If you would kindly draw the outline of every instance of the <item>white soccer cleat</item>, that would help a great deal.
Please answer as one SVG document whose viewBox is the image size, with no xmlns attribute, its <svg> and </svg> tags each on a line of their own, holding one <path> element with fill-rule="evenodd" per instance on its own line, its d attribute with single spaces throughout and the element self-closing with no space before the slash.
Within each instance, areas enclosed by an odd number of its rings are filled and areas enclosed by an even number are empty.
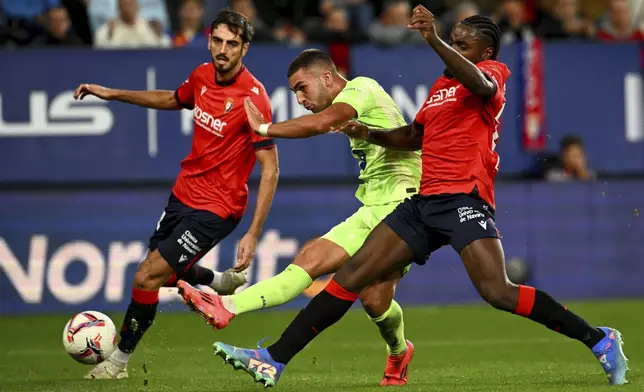
<svg viewBox="0 0 644 392">
<path fill-rule="evenodd" d="M 234 294 L 235 290 L 248 282 L 245 272 L 236 272 L 231 269 L 222 272 L 221 281 L 216 284 L 210 286 L 220 295 L 230 295 Z"/>
<path fill-rule="evenodd" d="M 108 359 L 98 364 L 91 370 L 85 375 L 85 379 L 97 380 L 118 379 L 125 379 L 129 377 L 127 370 L 126 365 L 122 365 L 108 358 Z"/>
</svg>

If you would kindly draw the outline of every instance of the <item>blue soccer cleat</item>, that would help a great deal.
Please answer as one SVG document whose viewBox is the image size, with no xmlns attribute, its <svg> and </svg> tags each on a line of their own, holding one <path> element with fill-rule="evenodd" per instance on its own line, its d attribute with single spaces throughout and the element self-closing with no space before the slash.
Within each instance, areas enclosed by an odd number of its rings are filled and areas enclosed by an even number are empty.
<svg viewBox="0 0 644 392">
<path fill-rule="evenodd" d="M 628 370 L 627 359 L 623 351 L 623 343 L 621 334 L 618 330 L 606 327 L 599 327 L 602 331 L 606 333 L 606 337 L 596 344 L 592 349 L 593 354 L 598 358 L 600 363 L 604 370 L 611 385 L 621 385 L 627 383 L 626 374 Z"/>
<path fill-rule="evenodd" d="M 231 364 L 235 370 L 243 370 L 254 378 L 255 382 L 260 382 L 266 387 L 273 387 L 279 379 L 286 365 L 273 360 L 267 349 L 259 347 L 262 342 L 258 343 L 258 348 L 254 350 L 238 348 L 221 342 L 216 342 L 213 346 L 215 355 L 223 358 L 225 363 Z"/>
</svg>

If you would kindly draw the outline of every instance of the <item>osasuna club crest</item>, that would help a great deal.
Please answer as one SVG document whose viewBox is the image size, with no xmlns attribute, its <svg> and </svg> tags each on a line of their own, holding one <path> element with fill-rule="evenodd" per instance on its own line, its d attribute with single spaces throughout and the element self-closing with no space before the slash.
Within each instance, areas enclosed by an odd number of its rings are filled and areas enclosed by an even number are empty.
<svg viewBox="0 0 644 392">
<path fill-rule="evenodd" d="M 233 105 L 233 99 L 231 98 L 227 98 L 225 102 L 225 109 L 224 113 L 226 113 L 230 111 L 232 109 Z"/>
</svg>

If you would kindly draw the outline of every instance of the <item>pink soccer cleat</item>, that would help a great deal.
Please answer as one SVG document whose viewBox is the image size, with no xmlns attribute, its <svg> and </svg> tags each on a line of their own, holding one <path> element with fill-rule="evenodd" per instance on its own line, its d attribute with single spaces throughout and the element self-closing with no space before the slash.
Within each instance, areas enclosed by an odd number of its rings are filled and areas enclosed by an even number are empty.
<svg viewBox="0 0 644 392">
<path fill-rule="evenodd" d="M 220 296 L 213 294 L 203 292 L 195 288 L 185 281 L 179 280 L 177 286 L 185 304 L 193 311 L 198 314 L 210 325 L 216 329 L 222 329 L 226 327 L 236 315 L 227 310 L 224 306 Z"/>
<path fill-rule="evenodd" d="M 407 384 L 408 370 L 408 366 L 413 357 L 414 351 L 414 345 L 407 339 L 407 351 L 401 356 L 388 355 L 387 362 L 384 375 L 380 383 L 381 386 L 401 386 Z"/>
</svg>

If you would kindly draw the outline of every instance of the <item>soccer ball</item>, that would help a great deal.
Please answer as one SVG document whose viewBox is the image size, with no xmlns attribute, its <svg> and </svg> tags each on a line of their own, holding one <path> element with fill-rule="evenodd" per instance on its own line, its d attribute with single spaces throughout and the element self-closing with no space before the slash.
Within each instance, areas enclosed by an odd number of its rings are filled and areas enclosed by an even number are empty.
<svg viewBox="0 0 644 392">
<path fill-rule="evenodd" d="M 515 284 L 526 284 L 530 277 L 530 271 L 528 266 L 526 262 L 520 258 L 514 257 L 506 262 L 506 273 L 510 281 Z"/>
<path fill-rule="evenodd" d="M 97 364 L 103 361 L 111 355 L 116 346 L 117 335 L 115 326 L 111 319 L 104 314 L 96 311 L 85 311 L 77 314 L 68 321 L 63 332 L 63 342 L 65 349 L 70 356 L 77 361 L 84 364 Z"/>
</svg>

